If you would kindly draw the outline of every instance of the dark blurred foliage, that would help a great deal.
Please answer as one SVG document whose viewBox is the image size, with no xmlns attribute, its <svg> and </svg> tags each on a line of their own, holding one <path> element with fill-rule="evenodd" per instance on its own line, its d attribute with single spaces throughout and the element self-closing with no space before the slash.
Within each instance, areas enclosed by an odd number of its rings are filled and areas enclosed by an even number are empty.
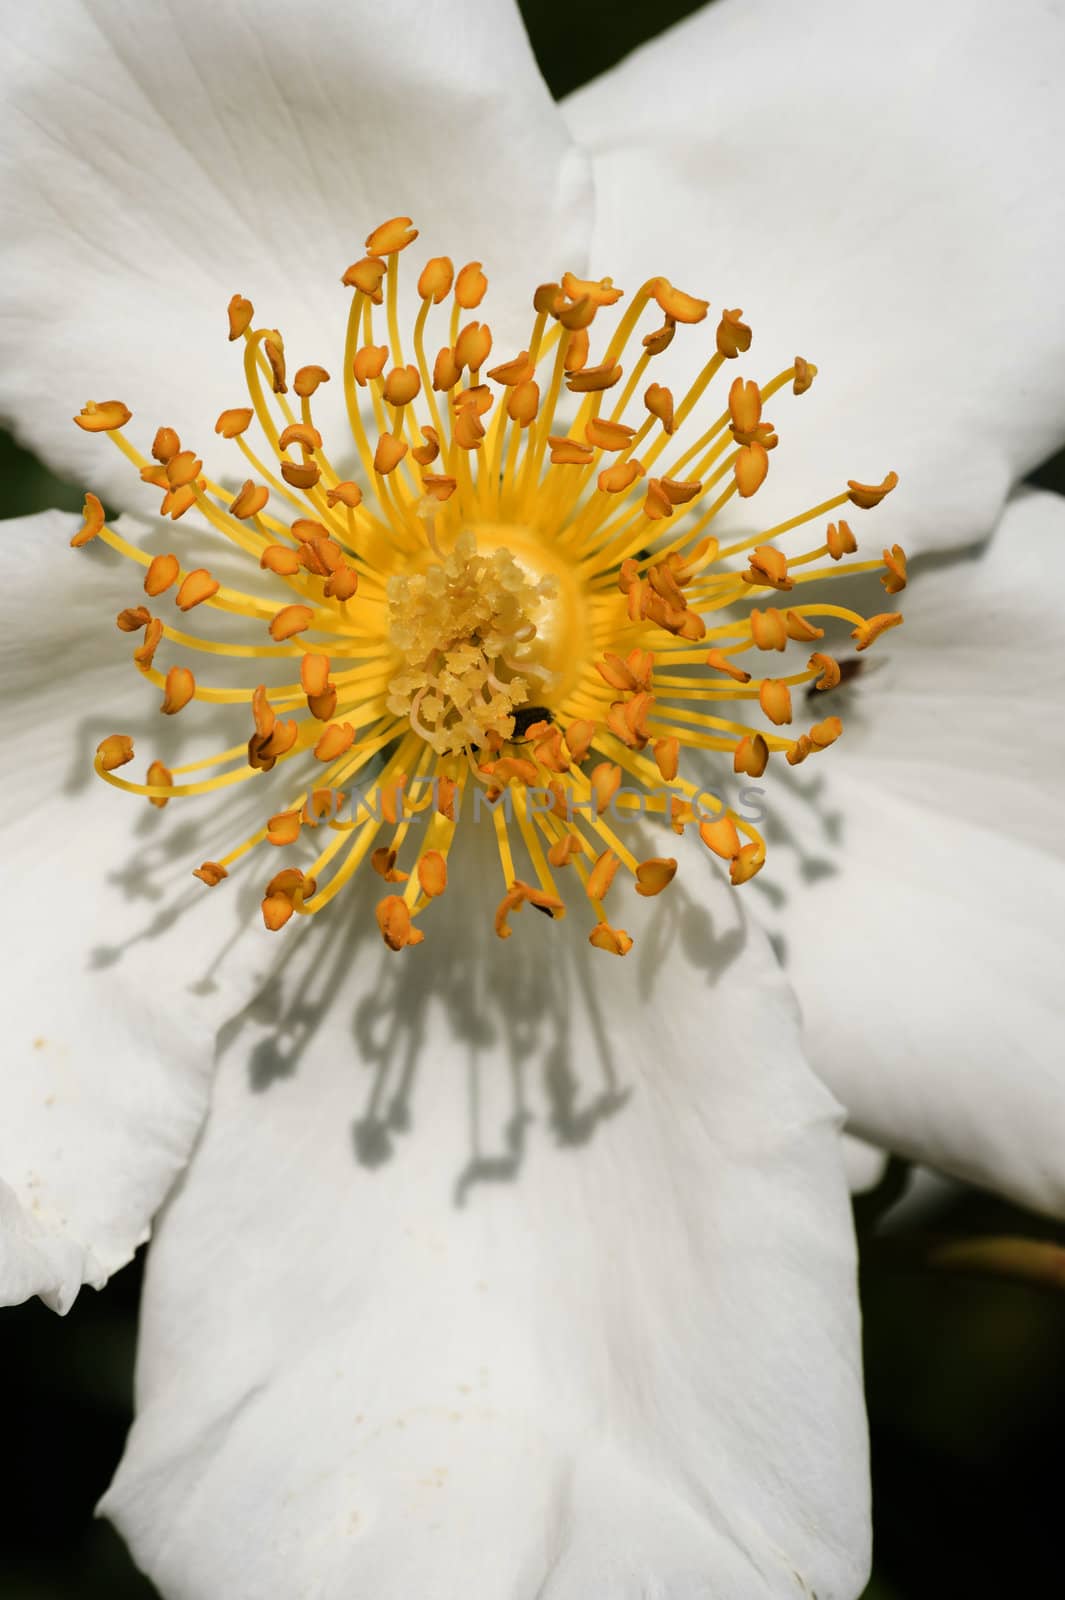
<svg viewBox="0 0 1065 1600">
<path fill-rule="evenodd" d="M 863 1600 L 980 1600 L 983 1596 L 1035 1600 L 1061 1592 L 1059 1515 L 1061 1442 L 1065 1430 L 1065 1291 L 928 1264 L 930 1240 L 1008 1234 L 1065 1241 L 1065 1232 L 981 1193 L 952 1186 L 921 1211 L 880 1214 L 906 1185 L 896 1163 L 880 1192 L 857 1203 L 867 1383 L 873 1457 L 877 1571 Z M 0 1597 L 5 1600 L 150 1600 L 157 1591 L 134 1570 L 117 1535 L 91 1514 L 119 1459 L 132 1408 L 132 1375 L 142 1263 L 140 1258 L 98 1294 L 85 1290 L 65 1320 L 35 1302 L 0 1314 L 0 1370 L 4 1375 L 3 1437 L 9 1480 L 0 1501 Z M 520 0 L 537 54 L 552 91 L 563 95 L 698 6 L 681 0 L 649 6 L 636 0 Z M 80 489 L 60 482 L 0 433 L 1 516 L 19 516 L 51 506 L 80 510 Z M 1065 493 L 1065 452 L 1032 476 L 1032 482 Z"/>
</svg>

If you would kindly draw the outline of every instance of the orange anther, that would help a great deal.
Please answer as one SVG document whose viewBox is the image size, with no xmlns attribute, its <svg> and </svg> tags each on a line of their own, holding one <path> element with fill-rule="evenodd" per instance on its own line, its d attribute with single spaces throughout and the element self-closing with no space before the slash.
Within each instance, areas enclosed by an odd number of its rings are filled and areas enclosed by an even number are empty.
<svg viewBox="0 0 1065 1600">
<path fill-rule="evenodd" d="M 387 882 L 404 882 L 408 880 L 409 874 L 398 869 L 396 865 L 398 854 L 396 849 L 388 846 L 382 846 L 375 849 L 372 853 L 370 859 L 372 869 Z"/>
<path fill-rule="evenodd" d="M 582 847 L 580 838 L 576 834 L 568 833 L 556 839 L 547 852 L 549 863 L 556 868 L 564 868 L 574 856 L 581 853 Z"/>
<path fill-rule="evenodd" d="M 649 285 L 652 295 L 665 315 L 675 322 L 694 324 L 701 322 L 706 317 L 709 306 L 709 302 L 690 295 L 677 289 L 664 277 L 658 277 Z"/>
<path fill-rule="evenodd" d="M 380 285 L 386 270 L 386 263 L 374 256 L 369 256 L 354 263 L 345 270 L 341 281 L 345 286 L 352 287 L 370 298 L 374 304 L 381 304 L 383 297 Z"/>
<path fill-rule="evenodd" d="M 193 698 L 195 691 L 195 680 L 192 672 L 187 668 L 180 666 L 172 666 L 166 676 L 164 688 L 164 698 L 159 710 L 165 714 L 175 714 L 184 708 Z"/>
<path fill-rule="evenodd" d="M 408 447 L 405 441 L 394 435 L 385 432 L 379 438 L 375 451 L 373 464 L 375 472 L 386 476 L 395 469 L 406 454 Z"/>
<path fill-rule="evenodd" d="M 623 424 L 596 417 L 592 417 L 585 426 L 585 436 L 589 444 L 597 448 L 612 452 L 626 448 L 635 436 L 635 430 Z"/>
<path fill-rule="evenodd" d="M 280 333 L 275 330 L 264 338 L 262 346 L 272 373 L 272 386 L 274 394 L 283 394 L 287 392 L 285 377 L 286 368 L 283 343 Z"/>
<path fill-rule="evenodd" d="M 451 348 L 445 346 L 440 349 L 434 362 L 432 381 L 432 388 L 439 392 L 450 390 L 461 380 L 462 368 Z"/>
<path fill-rule="evenodd" d="M 888 473 L 879 485 L 866 485 L 849 479 L 847 485 L 851 502 L 862 509 L 871 509 L 880 503 L 894 488 L 898 482 L 898 475 L 893 471 Z"/>
<path fill-rule="evenodd" d="M 299 835 L 302 823 L 301 812 L 297 809 L 274 815 L 267 820 L 266 837 L 269 843 L 276 846 L 286 846 L 294 843 Z"/>
<path fill-rule="evenodd" d="M 596 947 L 620 956 L 626 955 L 632 949 L 633 941 L 629 934 L 623 929 L 615 929 L 605 922 L 599 922 L 589 935 L 589 942 Z"/>
<path fill-rule="evenodd" d="M 822 691 L 834 689 L 840 683 L 842 674 L 838 662 L 833 658 L 821 652 L 815 652 L 810 657 L 808 663 L 808 670 L 818 670 L 821 674 L 813 685 L 815 689 Z"/>
<path fill-rule="evenodd" d="M 238 519 L 247 520 L 257 515 L 265 506 L 269 499 L 269 490 L 263 485 L 257 485 L 250 479 L 245 481 L 237 495 L 228 507 L 229 512 Z"/>
<path fill-rule="evenodd" d="M 314 487 L 319 481 L 321 474 L 321 468 L 314 461 L 297 463 L 284 459 L 281 463 L 281 474 L 285 481 L 293 487 L 302 490 L 307 490 Z"/>
<path fill-rule="evenodd" d="M 588 897 L 594 901 L 601 901 L 610 889 L 619 866 L 619 858 L 613 850 L 608 849 L 598 856 L 589 875 L 585 886 Z"/>
<path fill-rule="evenodd" d="M 808 362 L 801 357 L 796 356 L 793 366 L 794 370 L 793 393 L 797 395 L 803 394 L 810 388 L 818 370 L 814 364 Z"/>
<path fill-rule="evenodd" d="M 275 714 L 269 702 L 265 685 L 260 685 L 253 691 L 251 706 L 257 733 L 261 738 L 269 738 L 276 724 Z"/>
<path fill-rule="evenodd" d="M 550 460 L 552 464 L 571 464 L 586 465 L 594 458 L 591 446 L 565 436 L 550 436 L 548 441 L 550 448 Z"/>
<path fill-rule="evenodd" d="M 592 769 L 589 779 L 598 814 L 602 815 L 622 784 L 622 768 L 614 763 L 602 762 Z"/>
<path fill-rule="evenodd" d="M 577 719 L 569 724 L 565 734 L 566 744 L 573 761 L 579 764 L 587 755 L 599 726 L 595 722 L 584 719 Z"/>
<path fill-rule="evenodd" d="M 69 542 L 72 548 L 80 548 L 95 538 L 103 528 L 105 519 L 103 506 L 97 496 L 90 492 L 86 492 L 84 498 L 82 526 Z"/>
<path fill-rule="evenodd" d="M 653 382 L 644 393 L 644 403 L 648 411 L 662 423 L 664 431 L 671 435 L 674 430 L 674 398 L 669 388 Z"/>
<path fill-rule="evenodd" d="M 295 550 L 288 546 L 274 545 L 265 548 L 260 557 L 260 567 L 283 576 L 294 576 L 300 568 L 299 556 Z"/>
<path fill-rule="evenodd" d="M 564 371 L 569 375 L 583 371 L 587 365 L 590 349 L 590 339 L 586 329 L 571 330 L 566 341 L 563 362 Z"/>
<path fill-rule="evenodd" d="M 605 363 L 595 367 L 585 367 L 581 370 L 573 372 L 566 380 L 566 386 L 571 392 L 580 393 L 604 391 L 614 386 L 621 378 L 623 369 L 619 363 Z"/>
<path fill-rule="evenodd" d="M 782 679 L 766 679 L 761 682 L 759 689 L 759 702 L 765 715 L 776 725 L 782 725 L 792 722 L 792 709 L 790 691 L 786 681 Z"/>
<path fill-rule="evenodd" d="M 485 436 L 485 428 L 474 408 L 464 408 L 458 410 L 453 423 L 452 436 L 455 443 L 465 450 L 473 450 L 479 448 Z"/>
<path fill-rule="evenodd" d="M 151 620 L 150 612 L 143 605 L 133 608 L 127 608 L 118 613 L 116 620 L 116 626 L 123 632 L 135 632 L 146 626 Z"/>
<path fill-rule="evenodd" d="M 324 763 L 331 762 L 351 748 L 355 738 L 355 730 L 351 723 L 329 723 L 314 746 L 314 757 Z"/>
<path fill-rule="evenodd" d="M 905 589 L 907 582 L 907 565 L 905 552 L 901 546 L 897 544 L 889 549 L 884 548 L 883 557 L 886 571 L 879 580 L 888 594 L 893 595 Z"/>
<path fill-rule="evenodd" d="M 535 381 L 529 380 L 517 384 L 507 397 L 507 414 L 510 419 L 519 423 L 522 428 L 530 425 L 537 415 L 540 398 L 539 386 Z"/>
<path fill-rule="evenodd" d="M 254 413 L 252 408 L 230 408 L 223 411 L 218 418 L 215 425 L 215 432 L 225 438 L 234 438 L 245 432 L 252 420 Z"/>
<path fill-rule="evenodd" d="M 314 617 L 312 609 L 305 605 L 293 604 L 281 608 L 275 615 L 269 625 L 270 636 L 277 642 L 282 642 L 309 628 Z"/>
<path fill-rule="evenodd" d="M 564 303 L 557 313 L 557 318 L 562 327 L 573 333 L 587 331 L 594 319 L 597 307 L 589 296 L 583 296 L 572 303 Z"/>
<path fill-rule="evenodd" d="M 355 568 L 341 562 L 332 572 L 324 587 L 324 596 L 344 602 L 350 600 L 358 590 L 358 575 Z"/>
<path fill-rule="evenodd" d="M 383 899 L 376 907 L 376 919 L 385 943 L 393 952 L 420 943 L 424 940 L 424 933 L 412 924 L 409 908 L 402 897 L 393 895 Z"/>
<path fill-rule="evenodd" d="M 319 386 L 330 381 L 330 375 L 328 371 L 319 365 L 305 365 L 297 370 L 293 379 L 293 387 L 296 394 L 302 398 L 310 398 L 315 393 Z"/>
<path fill-rule="evenodd" d="M 428 466 L 436 459 L 440 452 L 440 446 L 439 437 L 435 429 L 429 425 L 423 425 L 421 429 L 422 436 L 425 441 L 424 445 L 411 449 L 412 458 L 421 466 Z"/>
<path fill-rule="evenodd" d="M 622 493 L 632 485 L 636 480 L 644 475 L 645 470 L 641 462 L 633 457 L 601 470 L 597 478 L 597 485 L 601 491 L 609 493 Z"/>
<path fill-rule="evenodd" d="M 112 431 L 122 427 L 131 419 L 132 413 L 122 401 L 113 400 L 102 402 L 87 402 L 80 413 L 73 419 L 84 431 L 95 432 Z"/>
<path fill-rule="evenodd" d="M 332 508 L 339 502 L 349 509 L 355 509 L 361 504 L 363 496 L 362 489 L 354 481 L 342 481 L 325 491 L 327 503 Z"/>
<path fill-rule="evenodd" d="M 426 494 L 442 502 L 446 501 L 455 491 L 457 487 L 457 481 L 454 477 L 446 475 L 427 474 L 423 473 L 421 481 Z"/>
<path fill-rule="evenodd" d="M 448 879 L 446 859 L 438 850 L 428 850 L 417 861 L 417 874 L 420 886 L 427 898 L 434 898 L 443 893 L 447 886 Z"/>
<path fill-rule="evenodd" d="M 525 382 L 532 378 L 535 369 L 527 350 L 523 350 L 519 355 L 511 361 L 488 370 L 487 377 L 507 387 L 512 387 Z"/>
<path fill-rule="evenodd" d="M 417 284 L 417 291 L 420 298 L 424 300 L 431 299 L 434 304 L 440 304 L 450 292 L 454 278 L 453 262 L 447 256 L 429 259 L 420 275 Z"/>
<path fill-rule="evenodd" d="M 705 845 L 714 853 L 723 859 L 731 861 L 740 854 L 741 844 L 734 822 L 730 816 L 724 814 L 711 821 L 701 821 L 699 825 L 699 834 Z"/>
<path fill-rule="evenodd" d="M 179 574 L 180 568 L 177 556 L 171 553 L 156 555 L 149 564 L 143 582 L 144 591 L 151 597 L 155 597 L 164 592 L 175 582 Z"/>
<path fill-rule="evenodd" d="M 312 452 L 321 448 L 322 442 L 321 434 L 310 424 L 303 422 L 294 422 L 287 425 L 278 438 L 278 450 L 287 451 L 295 443 L 305 450 Z"/>
<path fill-rule="evenodd" d="M 147 625 L 144 638 L 133 654 L 133 660 L 139 666 L 146 669 L 151 667 L 155 652 L 163 636 L 163 622 L 158 618 L 152 618 Z"/>
<path fill-rule="evenodd" d="M 813 747 L 808 736 L 804 734 L 785 751 L 785 759 L 790 766 L 796 766 L 802 763 L 812 751 Z"/>
<path fill-rule="evenodd" d="M 565 306 L 565 296 L 560 285 L 556 283 L 546 283 L 538 286 L 534 293 L 533 300 L 534 311 L 541 314 L 545 313 L 554 316 Z"/>
<path fill-rule="evenodd" d="M 234 294 L 228 304 L 227 311 L 229 331 L 228 337 L 231 342 L 236 340 L 244 334 L 250 325 L 254 316 L 254 308 L 252 302 L 239 294 Z"/>
<path fill-rule="evenodd" d="M 162 761 L 156 760 L 150 764 L 146 776 L 146 784 L 153 786 L 170 788 L 173 783 L 172 774 Z M 150 804 L 157 809 L 163 809 L 168 803 L 170 797 L 166 795 L 153 796 L 148 797 Z"/>
<path fill-rule="evenodd" d="M 492 347 L 492 337 L 488 325 L 476 322 L 471 322 L 463 327 L 458 336 L 454 351 L 454 360 L 459 368 L 469 367 L 473 371 L 477 371 L 487 359 Z"/>
<path fill-rule="evenodd" d="M 307 653 L 302 658 L 300 670 L 300 681 L 305 694 L 309 696 L 323 694 L 328 686 L 330 667 L 330 659 L 327 655 L 318 653 Z"/>
<path fill-rule="evenodd" d="M 899 625 L 904 621 L 900 612 L 879 614 L 865 620 L 860 626 L 852 630 L 851 636 L 856 642 L 856 647 L 860 652 L 870 647 L 880 635 L 889 629 Z"/>
<path fill-rule="evenodd" d="M 843 730 L 842 720 L 837 716 L 832 716 L 810 728 L 808 736 L 815 750 L 825 749 L 839 738 Z"/>
<path fill-rule="evenodd" d="M 652 751 L 659 771 L 665 782 L 670 782 L 676 777 L 679 764 L 679 740 L 673 736 L 656 739 L 652 745 Z"/>
<path fill-rule="evenodd" d="M 738 886 L 754 877 L 764 864 L 765 858 L 765 845 L 760 841 L 746 844 L 741 849 L 737 857 L 730 864 L 730 878 L 733 885 Z"/>
<path fill-rule="evenodd" d="M 760 777 L 765 771 L 769 755 L 768 745 L 761 734 L 743 736 L 735 748 L 733 765 L 735 773 L 744 773 L 753 777 Z"/>
<path fill-rule="evenodd" d="M 129 736 L 114 734 L 105 738 L 97 747 L 96 755 L 99 765 L 106 771 L 112 771 L 132 760 L 134 755 L 133 741 Z"/>
<path fill-rule="evenodd" d="M 654 330 L 642 338 L 642 345 L 650 357 L 664 352 L 672 342 L 676 332 L 676 322 L 667 316 L 661 329 Z"/>
<path fill-rule="evenodd" d="M 421 389 L 421 380 L 417 368 L 411 364 L 401 368 L 393 368 L 386 377 L 383 388 L 384 400 L 394 407 L 403 407 L 415 398 Z"/>
<path fill-rule="evenodd" d="M 209 887 L 215 887 L 228 876 L 227 869 L 218 862 L 206 861 L 197 869 L 193 869 L 193 875 Z"/>
<path fill-rule="evenodd" d="M 330 722 L 334 717 L 338 701 L 338 692 L 335 686 L 330 685 L 320 694 L 308 695 L 307 700 L 308 709 L 315 719 L 324 722 Z"/>
<path fill-rule="evenodd" d="M 180 451 L 180 438 L 174 429 L 164 426 L 157 430 L 151 449 L 151 453 L 155 460 L 165 465 Z"/>
<path fill-rule="evenodd" d="M 716 343 L 719 354 L 731 360 L 749 349 L 752 337 L 751 328 L 742 322 L 742 309 L 724 310 L 716 332 Z"/>
<path fill-rule="evenodd" d="M 794 588 L 794 581 L 788 577 L 788 567 L 787 560 L 783 553 L 771 545 L 760 545 L 753 550 L 749 557 L 749 567 L 741 576 L 746 583 L 761 586 L 767 586 L 786 591 Z"/>
<path fill-rule="evenodd" d="M 829 554 L 832 559 L 837 561 L 841 559 L 844 554 L 854 553 L 859 547 L 847 521 L 840 521 L 838 527 L 834 522 L 828 525 L 826 536 L 826 542 Z"/>
<path fill-rule="evenodd" d="M 365 246 L 370 255 L 388 255 L 404 250 L 418 235 L 418 230 L 412 227 L 410 217 L 402 216 L 390 219 L 374 229 L 366 238 Z"/>
<path fill-rule="evenodd" d="M 741 497 L 747 498 L 754 494 L 767 477 L 769 463 L 766 449 L 760 442 L 756 441 L 750 444 L 742 446 L 738 451 L 734 463 L 734 475 L 738 491 Z"/>
<path fill-rule="evenodd" d="M 369 380 L 379 378 L 383 372 L 388 356 L 388 347 L 367 345 L 360 348 L 353 357 L 353 375 L 356 382 L 364 388 Z"/>
<path fill-rule="evenodd" d="M 455 300 L 462 309 L 472 309 L 477 307 L 483 299 L 488 287 L 488 281 L 482 270 L 481 263 L 475 261 L 464 265 L 458 273 L 454 287 Z"/>
<path fill-rule="evenodd" d="M 189 572 L 182 581 L 176 596 L 176 604 L 180 610 L 187 611 L 211 598 L 219 591 L 220 585 L 212 576 L 208 570 L 200 568 Z"/>
<path fill-rule="evenodd" d="M 677 862 L 675 858 L 651 858 L 637 865 L 636 874 L 636 893 L 645 897 L 652 897 L 660 893 L 672 882 L 677 870 Z"/>
<path fill-rule="evenodd" d="M 577 278 L 571 272 L 565 272 L 561 281 L 561 288 L 573 301 L 588 296 L 596 307 L 613 305 L 623 297 L 624 291 L 614 286 L 612 278 L 606 277 L 600 280 L 585 280 Z"/>
</svg>

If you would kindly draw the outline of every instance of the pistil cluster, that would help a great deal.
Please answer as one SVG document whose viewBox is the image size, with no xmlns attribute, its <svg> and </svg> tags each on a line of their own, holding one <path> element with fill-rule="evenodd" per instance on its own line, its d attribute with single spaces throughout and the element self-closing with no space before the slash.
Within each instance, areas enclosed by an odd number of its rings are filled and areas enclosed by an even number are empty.
<svg viewBox="0 0 1065 1600">
<path fill-rule="evenodd" d="M 896 484 L 893 472 L 876 485 L 854 481 L 786 521 L 721 547 L 711 525 L 731 498 L 751 499 L 765 480 L 779 435 L 763 409 L 782 390 L 805 394 L 817 369 L 801 357 L 765 384 L 738 375 L 717 407 L 701 403 L 722 368 L 748 354 L 752 335 L 739 310 L 725 308 L 707 342 L 709 303 L 657 276 L 639 287 L 626 307 L 614 281 L 564 277 L 535 289 L 527 345 L 492 365 L 493 333 L 478 313 L 489 284 L 480 263 L 431 258 L 417 277 L 418 313 L 406 339 L 399 328 L 400 257 L 418 235 L 407 217 L 376 227 L 341 281 L 351 296 L 341 372 L 350 431 L 326 447 L 312 404 L 331 372 L 313 363 L 290 373 L 282 333 L 256 324 L 252 302 L 236 294 L 228 305 L 229 339 L 242 346 L 246 401 L 221 412 L 214 429 L 238 454 L 233 482 L 217 483 L 169 425 L 158 426 L 145 456 L 126 435 L 132 413 L 122 401 L 89 402 L 75 421 L 85 430 L 106 433 L 162 498 L 158 514 L 176 524 L 191 515 L 248 558 L 248 586 L 237 590 L 174 552 L 150 555 L 108 527 L 99 501 L 89 493 L 75 547 L 100 538 L 142 569 L 142 595 L 117 613 L 118 630 L 137 637 L 133 663 L 159 693 L 162 714 L 187 716 L 196 703 L 230 704 L 242 725 L 236 745 L 173 771 L 155 758 L 141 783 L 119 774 L 135 757 L 130 737 L 113 733 L 99 744 L 95 768 L 105 780 L 156 805 L 241 784 L 284 781 L 284 803 L 265 806 L 261 826 L 193 869 L 204 885 L 217 888 L 246 857 L 282 852 L 261 899 L 268 929 L 323 909 L 362 867 L 384 880 L 376 921 L 389 949 L 421 943 L 432 903 L 447 892 L 449 854 L 472 787 L 490 811 L 502 874 L 494 925 L 502 938 L 527 904 L 557 919 L 574 903 L 561 886 L 573 879 L 596 948 L 624 956 L 633 940 L 611 913 L 625 878 L 641 897 L 665 891 L 677 871 L 673 856 L 636 857 L 617 826 L 633 806 L 679 835 L 692 828 L 739 886 L 762 869 L 766 846 L 753 825 L 683 775 L 684 750 L 723 752 L 736 773 L 759 778 L 773 759 L 796 765 L 835 744 L 843 725 L 832 713 L 797 728 L 794 691 L 831 692 L 847 671 L 825 633 L 847 631 L 859 653 L 902 619 L 894 610 L 867 617 L 822 597 L 838 576 L 880 569 L 889 596 L 906 586 L 906 558 L 897 544 L 872 561 L 848 561 L 858 544 L 847 518 L 876 507 Z M 663 358 L 677 335 L 709 344 L 703 369 L 685 394 L 674 396 Z M 248 674 L 237 688 L 205 682 L 196 657 L 224 659 Z M 214 613 L 234 637 L 189 632 L 184 613 Z M 806 549 L 793 536 L 814 529 Z"/>
</svg>

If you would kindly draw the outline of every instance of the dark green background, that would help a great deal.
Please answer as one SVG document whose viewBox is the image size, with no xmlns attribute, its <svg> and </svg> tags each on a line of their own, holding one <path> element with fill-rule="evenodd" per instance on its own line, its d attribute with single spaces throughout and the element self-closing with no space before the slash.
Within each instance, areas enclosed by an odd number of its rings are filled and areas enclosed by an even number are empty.
<svg viewBox="0 0 1065 1600">
<path fill-rule="evenodd" d="M 873 1446 L 877 1560 L 867 1600 L 975 1600 L 986 1595 L 1011 1600 L 1042 1600 L 1062 1592 L 1060 1547 L 1061 1443 L 1065 1427 L 1065 1296 L 1023 1283 L 944 1272 L 924 1265 L 929 1236 L 1012 1232 L 1065 1240 L 1065 1233 L 976 1192 L 948 1190 L 932 1214 L 886 1232 L 875 1220 L 907 1174 L 896 1166 L 880 1194 L 859 1205 L 868 1394 Z M 133 1569 L 117 1537 L 91 1513 L 118 1460 L 131 1413 L 131 1381 L 141 1269 L 139 1260 L 98 1295 L 86 1290 L 63 1321 L 36 1302 L 0 1315 L 0 1362 L 4 1393 L 2 1441 L 8 1481 L 0 1500 L 0 1597 L 4 1600 L 59 1600 L 68 1597 L 145 1600 L 156 1592 Z M 524 0 L 522 6 L 545 77 L 558 96 L 586 81 L 649 36 L 697 7 L 677 0 L 651 8 L 628 0 Z M 59 482 L 0 434 L 1 515 L 11 517 L 54 506 L 80 510 L 81 490 Z M 1046 486 L 1065 491 L 1065 456 L 1035 475 Z"/>
</svg>

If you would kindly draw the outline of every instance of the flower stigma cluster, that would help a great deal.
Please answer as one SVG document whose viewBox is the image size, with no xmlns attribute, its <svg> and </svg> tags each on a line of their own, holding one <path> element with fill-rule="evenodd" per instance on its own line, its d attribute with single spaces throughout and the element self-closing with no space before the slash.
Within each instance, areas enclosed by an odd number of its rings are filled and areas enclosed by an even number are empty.
<svg viewBox="0 0 1065 1600">
<path fill-rule="evenodd" d="M 397 294 L 401 255 L 418 234 L 406 217 L 376 227 L 341 281 L 352 292 L 342 370 L 350 434 L 327 450 L 312 407 L 330 372 L 305 364 L 289 378 L 284 340 L 237 294 L 228 306 L 230 340 L 242 343 L 247 404 L 222 411 L 214 428 L 244 459 L 229 488 L 214 481 L 169 425 L 157 428 L 146 457 L 125 436 L 132 413 L 122 401 L 90 402 L 75 420 L 84 430 L 106 433 L 162 498 L 160 514 L 174 522 L 195 513 L 249 563 L 240 590 L 169 552 L 150 555 L 107 525 L 100 501 L 89 493 L 75 548 L 99 538 L 143 568 L 144 599 L 118 612 L 118 629 L 141 636 L 132 659 L 161 695 L 161 713 L 185 716 L 194 702 L 235 706 L 245 722 L 237 745 L 173 771 L 154 759 L 142 784 L 118 774 L 134 757 L 132 739 L 113 733 L 98 746 L 95 769 L 109 783 L 163 807 L 174 797 L 209 794 L 280 768 L 288 795 L 250 835 L 194 870 L 212 888 L 257 847 L 304 852 L 265 882 L 261 911 L 269 930 L 323 909 L 362 866 L 384 880 L 376 921 L 391 950 L 422 942 L 430 904 L 447 890 L 449 853 L 471 788 L 492 819 L 502 878 L 494 928 L 509 938 L 511 915 L 527 905 L 561 918 L 567 879 L 588 912 L 592 945 L 623 956 L 633 941 L 605 904 L 620 874 L 643 897 L 663 892 L 677 871 L 673 856 L 636 857 L 615 825 L 627 805 L 680 834 L 690 827 L 740 886 L 762 869 L 766 846 L 753 825 L 716 797 L 708 814 L 681 766 L 682 750 L 726 752 L 736 773 L 760 778 L 772 758 L 795 765 L 833 745 L 843 728 L 834 714 L 795 730 L 793 690 L 829 691 L 841 681 L 841 662 L 819 646 L 827 628 L 847 630 L 861 652 L 902 618 L 892 610 L 868 617 L 819 597 L 829 579 L 877 569 L 890 596 L 906 586 L 906 558 L 897 544 L 876 560 L 843 562 L 858 546 L 841 509 L 871 510 L 896 484 L 855 482 L 783 522 L 722 547 L 709 529 L 731 497 L 752 498 L 766 478 L 778 436 L 762 409 L 784 387 L 803 395 L 817 370 L 801 357 L 765 385 L 738 375 L 708 426 L 694 426 L 696 408 L 719 371 L 748 352 L 752 335 L 739 310 L 724 310 L 706 342 L 708 302 L 654 277 L 627 304 L 610 278 L 541 284 L 534 292 L 528 346 L 491 365 L 493 334 L 476 313 L 489 287 L 480 263 L 430 259 L 416 280 L 420 308 L 405 347 Z M 673 395 L 662 358 L 677 335 L 710 343 L 704 367 L 685 394 Z M 196 654 L 247 673 L 235 688 L 204 683 Z M 190 610 L 241 631 L 238 640 L 176 626 Z M 348 789 L 369 780 L 351 816 L 342 815 Z M 787 537 L 821 522 L 808 549 Z M 426 346 L 431 319 L 445 331 Z"/>
</svg>

